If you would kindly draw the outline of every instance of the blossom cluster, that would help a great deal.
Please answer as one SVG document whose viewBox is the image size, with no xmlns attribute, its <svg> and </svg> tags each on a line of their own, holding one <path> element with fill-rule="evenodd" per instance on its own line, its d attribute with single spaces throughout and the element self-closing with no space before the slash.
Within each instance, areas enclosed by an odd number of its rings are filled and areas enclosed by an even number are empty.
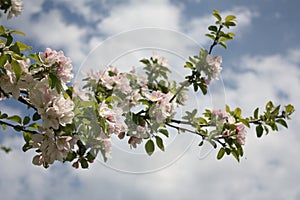
<svg viewBox="0 0 300 200">
<path fill-rule="evenodd" d="M 68 88 L 67 87 L 66 84 L 69 83 L 72 79 L 74 75 L 73 76 L 72 69 L 73 67 L 71 63 L 71 59 L 69 57 L 65 57 L 63 52 L 61 51 L 58 52 L 49 48 L 46 48 L 45 52 L 40 52 L 39 55 L 40 60 L 46 69 L 50 69 L 50 70 L 55 72 L 55 73 L 61 81 L 61 83 L 64 89 Z"/>
<path fill-rule="evenodd" d="M 68 153 L 74 149 L 74 146 L 79 138 L 75 135 L 76 136 L 56 136 L 53 130 L 49 129 L 41 129 L 42 134 L 34 134 L 32 137 L 33 144 L 33 148 L 37 148 L 41 153 L 35 156 L 34 157 L 32 162 L 36 165 L 42 165 L 46 167 L 48 165 L 52 164 L 55 160 L 62 161 L 67 157 Z"/>
<path fill-rule="evenodd" d="M 56 131 L 60 128 L 60 126 L 64 127 L 68 124 L 72 124 L 74 116 L 74 103 L 70 98 L 66 96 L 58 89 L 50 86 L 50 82 L 58 81 L 56 82 L 62 85 L 64 89 L 67 89 L 66 84 L 70 82 L 73 76 L 71 71 L 72 67 L 70 58 L 64 56 L 63 51 L 57 52 L 49 48 L 44 52 L 39 53 L 38 65 L 31 64 L 30 59 L 18 60 L 15 59 L 11 62 L 7 61 L 1 68 L 0 81 L 0 88 L 1 100 L 11 96 L 16 99 L 23 99 L 27 105 L 35 109 L 41 120 L 41 124 L 39 134 L 35 134 L 32 136 L 33 140 L 33 148 L 37 148 L 42 153 L 37 157 L 35 157 L 33 163 L 36 164 L 46 163 L 51 164 L 55 160 L 61 160 L 66 157 L 67 153 L 73 148 L 75 139 L 72 136 L 58 135 Z M 57 76 L 56 80 L 53 79 L 53 75 Z M 52 72 L 52 81 L 50 76 Z"/>
<path fill-rule="evenodd" d="M 170 102 L 171 98 L 175 95 L 170 91 L 162 91 L 157 88 L 153 88 L 153 83 L 148 81 L 147 76 L 137 73 L 134 67 L 129 73 L 121 73 L 114 67 L 110 66 L 105 70 L 97 72 L 90 71 L 87 75 L 89 77 L 87 85 L 93 88 L 93 92 L 101 91 L 101 95 L 98 95 L 98 113 L 100 117 L 104 118 L 109 127 L 106 131 L 106 135 L 115 134 L 122 138 L 126 135 L 129 136 L 128 143 L 134 148 L 144 140 L 142 139 L 149 138 L 151 130 L 148 124 L 153 123 L 163 124 L 167 118 L 174 116 L 178 103 L 176 102 L 176 98 Z M 154 66 L 159 68 L 168 66 L 166 59 L 155 54 L 152 59 L 154 63 L 149 64 L 149 67 L 155 71 Z M 138 122 L 132 119 L 133 114 L 134 115 L 139 117 Z M 91 85 L 92 81 L 95 85 Z M 107 99 L 115 99 L 112 101 Z"/>
<path fill-rule="evenodd" d="M 215 120 L 215 123 L 219 123 L 222 127 L 221 128 L 221 135 L 226 138 L 229 137 L 235 138 L 240 145 L 244 145 L 246 140 L 246 133 L 245 126 L 244 124 L 240 122 L 236 123 L 236 121 L 234 117 L 228 113 L 223 111 L 219 109 L 220 110 L 213 110 L 212 113 L 212 117 L 214 122 Z M 231 125 L 234 125 L 235 129 L 233 131 L 227 127 Z M 228 126 L 226 126 L 226 125 L 230 125 Z"/>
</svg>

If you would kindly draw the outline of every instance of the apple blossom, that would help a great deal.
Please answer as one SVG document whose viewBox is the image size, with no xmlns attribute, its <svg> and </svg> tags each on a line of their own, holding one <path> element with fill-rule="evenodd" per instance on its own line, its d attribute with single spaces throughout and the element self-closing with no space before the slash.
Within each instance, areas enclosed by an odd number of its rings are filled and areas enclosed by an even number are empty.
<svg viewBox="0 0 300 200">
<path fill-rule="evenodd" d="M 55 71 L 56 75 L 60 78 L 62 85 L 64 89 L 68 89 L 67 88 L 66 84 L 70 82 L 72 79 L 74 75 L 73 76 L 72 69 L 73 67 L 71 63 L 71 59 L 69 57 L 65 57 L 63 51 L 60 51 L 58 52 L 49 48 L 46 48 L 45 52 L 41 52 L 39 53 L 39 57 L 42 63 L 43 64 L 48 68 L 49 68 Z"/>
<path fill-rule="evenodd" d="M 210 71 L 211 74 L 208 74 L 212 77 L 217 80 L 219 79 L 218 77 L 222 69 L 221 65 L 222 63 L 222 58 L 223 57 L 219 56 L 212 57 L 209 53 L 206 58 L 206 61 L 211 68 Z"/>
<path fill-rule="evenodd" d="M 238 123 L 236 129 L 237 134 L 236 138 L 239 144 L 243 145 L 245 144 L 246 136 L 246 132 L 244 124 L 240 123 Z"/>
<path fill-rule="evenodd" d="M 58 94 L 56 90 L 50 88 L 48 84 L 48 79 L 44 78 L 35 85 L 29 92 L 29 98 L 31 102 L 37 110 L 38 114 L 40 114 L 42 119 L 44 128 L 51 128 L 58 129 L 60 125 L 64 126 L 71 123 L 74 116 L 73 110 L 74 106 L 73 101 L 69 99 L 65 99 L 62 94 Z"/>
</svg>

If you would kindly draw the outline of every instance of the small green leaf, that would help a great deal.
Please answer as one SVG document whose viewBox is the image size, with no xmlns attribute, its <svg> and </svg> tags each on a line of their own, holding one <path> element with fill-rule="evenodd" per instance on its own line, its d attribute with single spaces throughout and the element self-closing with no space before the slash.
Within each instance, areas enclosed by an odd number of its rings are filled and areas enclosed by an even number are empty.
<svg viewBox="0 0 300 200">
<path fill-rule="evenodd" d="M 230 15 L 226 16 L 225 20 L 226 22 L 231 21 L 236 19 L 237 18 L 233 15 Z"/>
<path fill-rule="evenodd" d="M 219 160 L 223 158 L 221 157 L 223 157 L 225 153 L 225 149 L 224 148 L 220 148 L 219 153 L 218 151 L 217 158 Z"/>
<path fill-rule="evenodd" d="M 145 145 L 145 149 L 148 155 L 151 156 L 154 152 L 155 148 L 154 143 L 151 139 L 147 141 Z"/>
<path fill-rule="evenodd" d="M 281 119 L 277 119 L 276 122 L 280 124 L 286 128 L 288 128 L 288 126 L 285 120 Z"/>
<path fill-rule="evenodd" d="M 214 25 L 210 26 L 209 25 L 208 30 L 215 32 L 219 31 L 218 30 L 217 26 L 212 26 Z"/>
<path fill-rule="evenodd" d="M 30 121 L 30 117 L 29 116 L 25 116 L 23 119 L 23 125 L 27 125 Z"/>
<path fill-rule="evenodd" d="M 9 116 L 5 113 L 2 113 L 0 116 L 0 119 L 5 119 Z"/>
<path fill-rule="evenodd" d="M 12 115 L 14 116 L 7 117 L 7 121 L 8 120 L 19 123 L 20 125 L 22 122 L 22 121 L 21 117 L 17 115 Z"/>
<path fill-rule="evenodd" d="M 155 136 L 156 141 L 156 145 L 163 151 L 165 150 L 164 147 L 163 141 L 159 136 Z"/>
<path fill-rule="evenodd" d="M 32 145 L 28 144 L 30 143 L 25 143 L 22 148 L 23 151 L 25 152 L 32 148 Z"/>
<path fill-rule="evenodd" d="M 17 60 L 12 59 L 12 62 L 11 62 L 13 70 L 15 74 L 17 82 L 19 80 L 22 73 L 22 69 L 19 63 L 20 62 L 15 61 Z"/>
<path fill-rule="evenodd" d="M 41 117 L 36 111 L 33 115 L 32 119 L 35 121 L 39 120 L 40 118 L 41 120 Z"/>
<path fill-rule="evenodd" d="M 236 149 L 231 149 L 231 153 L 235 159 L 239 162 L 240 161 L 239 156 L 239 155 Z"/>
<path fill-rule="evenodd" d="M 219 42 L 218 44 L 224 48 L 227 49 L 227 45 L 223 42 Z"/>
<path fill-rule="evenodd" d="M 256 108 L 254 112 L 254 118 L 257 119 L 258 119 L 259 108 Z"/>
<path fill-rule="evenodd" d="M 23 137 L 27 144 L 28 143 L 31 141 L 32 137 L 33 134 L 29 132 L 25 132 L 24 130 L 23 135 Z"/>
<path fill-rule="evenodd" d="M 230 109 L 229 105 L 226 105 L 226 112 L 229 113 L 230 111 Z"/>
<path fill-rule="evenodd" d="M 0 57 L 0 65 L 1 67 L 5 65 L 6 62 L 10 60 L 10 56 L 7 54 L 2 54 Z"/>
<path fill-rule="evenodd" d="M 239 108 L 237 108 L 233 111 L 235 112 L 233 113 L 236 117 L 240 117 L 242 112 L 243 111 Z"/>
<path fill-rule="evenodd" d="M 26 36 L 24 32 L 16 30 L 11 30 L 13 31 L 9 31 L 9 33 L 18 34 L 23 35 L 21 36 Z"/>
<path fill-rule="evenodd" d="M 159 129 L 159 132 L 166 136 L 167 137 L 169 137 L 169 134 L 167 129 Z"/>
<path fill-rule="evenodd" d="M 202 146 L 204 143 L 203 139 L 198 145 L 198 146 Z"/>
<path fill-rule="evenodd" d="M 28 50 L 26 49 L 31 50 L 32 50 L 32 47 L 25 44 L 21 42 L 16 42 L 16 44 L 19 48 L 21 51 Z"/>
<path fill-rule="evenodd" d="M 88 168 L 89 164 L 88 166 L 88 161 L 85 159 L 81 158 L 80 161 L 81 167 L 84 169 Z"/>
<path fill-rule="evenodd" d="M 213 10 L 213 16 L 215 16 L 219 22 L 220 20 L 221 22 L 222 18 L 220 15 L 218 10 Z"/>
<path fill-rule="evenodd" d="M 258 138 L 260 138 L 262 136 L 263 132 L 264 129 L 263 129 L 262 125 L 258 125 L 257 127 L 256 125 L 256 133 Z"/>
<path fill-rule="evenodd" d="M 215 40 L 215 36 L 211 34 L 206 34 L 204 35 L 212 39 L 213 40 Z"/>
</svg>

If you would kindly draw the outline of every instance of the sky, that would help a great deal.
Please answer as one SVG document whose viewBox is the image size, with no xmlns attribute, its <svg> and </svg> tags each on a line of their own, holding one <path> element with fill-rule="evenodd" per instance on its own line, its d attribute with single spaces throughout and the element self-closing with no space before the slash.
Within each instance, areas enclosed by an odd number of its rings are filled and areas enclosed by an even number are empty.
<svg viewBox="0 0 300 200">
<path fill-rule="evenodd" d="M 300 171 L 298 135 L 300 117 L 298 113 L 300 94 L 299 90 L 300 80 L 300 69 L 299 10 L 300 2 L 296 0 L 255 0 L 251 1 L 229 0 L 188 0 L 184 1 L 174 0 L 147 0 L 143 1 L 133 0 L 80 0 L 76 1 L 66 0 L 33 0 L 24 2 L 24 11 L 20 17 L 8 21 L 2 17 L 0 22 L 9 28 L 21 30 L 26 33 L 26 37 L 17 37 L 22 41 L 32 46 L 35 51 L 44 51 L 46 47 L 61 50 L 72 59 L 76 76 L 75 81 L 80 81 L 81 74 L 90 68 L 97 69 L 111 63 L 127 69 L 132 66 L 138 66 L 138 59 L 155 51 L 169 58 L 175 80 L 183 77 L 184 72 L 181 67 L 188 55 L 197 55 L 199 47 L 208 48 L 211 42 L 203 36 L 207 31 L 207 26 L 214 22 L 211 12 L 215 8 L 225 15 L 232 14 L 237 16 L 238 26 L 232 30 L 237 36 L 229 42 L 227 51 L 218 46 L 212 53 L 223 57 L 222 79 L 213 83 L 209 96 L 190 95 L 190 102 L 187 108 L 198 107 L 199 111 L 206 107 L 219 107 L 228 103 L 232 107 L 241 107 L 245 115 L 250 115 L 257 106 L 262 108 L 269 99 L 278 104 L 293 104 L 297 108 L 289 124 L 289 129 L 282 129 L 277 133 L 272 133 L 257 140 L 254 129 L 248 129 L 244 158 L 238 164 L 232 157 L 226 157 L 219 162 L 216 158 L 216 153 L 209 146 L 197 147 L 197 138 L 187 135 L 173 135 L 167 143 L 167 152 L 159 152 L 149 158 L 141 151 L 124 151 L 123 145 L 116 140 L 111 160 L 107 163 L 103 163 L 100 158 L 86 170 L 74 170 L 69 163 L 56 163 L 47 170 L 30 164 L 34 152 L 22 152 L 22 139 L 14 132 L 0 132 L 1 144 L 12 147 L 13 151 L 8 154 L 0 151 L 0 199 L 14 200 L 63 199 L 109 199 L 113 200 L 130 199 L 139 199 L 152 200 L 157 199 L 190 200 L 203 199 L 248 200 L 252 199 L 295 200 L 300 199 Z M 0 105 L 5 112 L 18 114 L 26 112 L 13 103 Z"/>
</svg>

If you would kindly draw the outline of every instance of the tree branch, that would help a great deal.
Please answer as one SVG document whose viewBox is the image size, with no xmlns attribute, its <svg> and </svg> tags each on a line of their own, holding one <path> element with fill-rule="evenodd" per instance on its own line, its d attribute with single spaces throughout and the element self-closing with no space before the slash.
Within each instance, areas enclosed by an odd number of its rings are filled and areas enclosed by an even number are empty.
<svg viewBox="0 0 300 200">
<path fill-rule="evenodd" d="M 4 121 L 2 120 L 0 120 L 0 124 L 3 125 L 4 125 L 14 128 L 16 130 L 18 130 L 31 133 L 34 134 L 39 134 L 39 132 L 30 130 L 28 130 L 23 126 L 19 125 L 15 125 Z"/>
</svg>

